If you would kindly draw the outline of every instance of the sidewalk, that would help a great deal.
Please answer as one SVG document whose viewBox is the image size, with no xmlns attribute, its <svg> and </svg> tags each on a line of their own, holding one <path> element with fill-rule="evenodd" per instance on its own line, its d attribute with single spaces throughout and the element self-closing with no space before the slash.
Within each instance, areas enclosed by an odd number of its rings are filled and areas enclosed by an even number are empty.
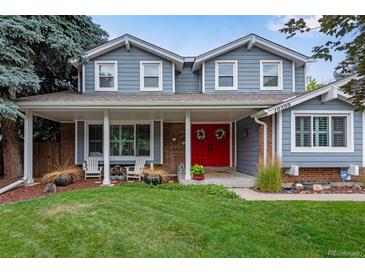
<svg viewBox="0 0 365 274">
<path fill-rule="evenodd" d="M 302 201 L 365 201 L 365 194 L 305 194 L 290 194 L 280 193 L 276 194 L 272 193 L 260 193 L 248 188 L 230 188 L 230 190 L 238 194 L 242 199 L 250 201 L 295 201 L 293 200 Z"/>
</svg>

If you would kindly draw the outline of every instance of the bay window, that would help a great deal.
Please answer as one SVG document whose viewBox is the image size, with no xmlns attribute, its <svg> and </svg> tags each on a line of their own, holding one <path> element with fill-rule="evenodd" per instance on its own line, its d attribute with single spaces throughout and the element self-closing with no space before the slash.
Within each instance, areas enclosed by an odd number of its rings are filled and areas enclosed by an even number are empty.
<svg viewBox="0 0 365 274">
<path fill-rule="evenodd" d="M 292 152 L 344 152 L 353 151 L 353 112 L 349 111 L 341 111 L 330 113 L 322 112 L 310 114 L 309 112 L 301 111 L 303 112 L 292 113 L 292 127 L 295 131 L 292 135 Z"/>
<path fill-rule="evenodd" d="M 144 124 L 110 124 L 110 156 L 115 159 L 124 158 L 143 157 L 152 158 L 152 144 L 151 139 L 152 131 L 152 127 L 150 123 Z M 103 124 L 88 124 L 88 157 L 103 157 Z"/>
</svg>

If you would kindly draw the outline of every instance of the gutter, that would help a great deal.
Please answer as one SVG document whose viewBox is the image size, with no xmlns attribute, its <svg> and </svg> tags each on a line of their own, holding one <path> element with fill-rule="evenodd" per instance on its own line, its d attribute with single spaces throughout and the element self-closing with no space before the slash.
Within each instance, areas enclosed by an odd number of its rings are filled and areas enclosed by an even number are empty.
<svg viewBox="0 0 365 274">
<path fill-rule="evenodd" d="M 264 137 L 263 144 L 264 148 L 263 157 L 263 165 L 266 166 L 267 162 L 267 124 L 264 122 L 259 120 L 258 117 L 253 117 L 255 122 L 260 125 L 263 125 L 264 129 L 264 134 L 263 139 Z"/>
</svg>

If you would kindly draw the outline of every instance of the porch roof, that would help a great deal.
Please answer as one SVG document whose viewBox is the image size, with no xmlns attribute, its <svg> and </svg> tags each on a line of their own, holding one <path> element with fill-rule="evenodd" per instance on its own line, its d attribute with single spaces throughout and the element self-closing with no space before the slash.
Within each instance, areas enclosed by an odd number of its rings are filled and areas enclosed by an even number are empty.
<svg viewBox="0 0 365 274">
<path fill-rule="evenodd" d="M 23 97 L 16 100 L 18 106 L 23 109 L 32 108 L 99 108 L 103 107 L 126 108 L 140 107 L 155 108 L 159 107 L 184 108 L 209 107 L 252 107 L 263 108 L 278 104 L 301 93 L 248 92 L 234 93 L 200 93 L 170 94 L 159 92 L 124 93 L 118 92 L 93 92 L 80 94 L 80 93 L 66 91 L 62 92 Z"/>
</svg>

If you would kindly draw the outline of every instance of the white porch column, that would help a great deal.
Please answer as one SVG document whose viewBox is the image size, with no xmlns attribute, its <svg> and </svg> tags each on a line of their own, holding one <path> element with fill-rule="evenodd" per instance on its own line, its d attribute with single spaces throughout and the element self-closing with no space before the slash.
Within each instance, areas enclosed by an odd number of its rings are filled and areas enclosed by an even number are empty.
<svg viewBox="0 0 365 274">
<path fill-rule="evenodd" d="M 103 131 L 103 145 L 104 165 L 104 176 L 103 185 L 108 185 L 111 183 L 110 178 L 110 140 L 109 135 L 110 137 L 109 120 L 109 112 L 108 110 L 104 110 L 104 114 Z"/>
<path fill-rule="evenodd" d="M 27 179 L 25 183 L 30 184 L 34 182 L 33 177 L 33 114 L 31 111 L 27 110 L 25 114 L 24 125 L 24 178 L 26 178 Z"/>
<path fill-rule="evenodd" d="M 191 180 L 190 168 L 191 166 L 191 123 L 190 110 L 187 110 L 185 113 L 185 179 L 187 180 Z"/>
</svg>

